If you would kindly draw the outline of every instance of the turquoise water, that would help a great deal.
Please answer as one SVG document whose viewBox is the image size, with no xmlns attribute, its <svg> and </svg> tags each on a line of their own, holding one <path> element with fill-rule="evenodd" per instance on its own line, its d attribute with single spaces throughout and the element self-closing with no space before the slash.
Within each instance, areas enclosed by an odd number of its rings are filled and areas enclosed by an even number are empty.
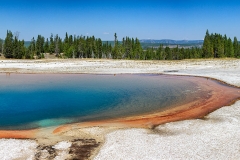
<svg viewBox="0 0 240 160">
<path fill-rule="evenodd" d="M 106 119 L 136 115 L 158 111 L 174 106 L 177 104 L 182 104 L 194 100 L 200 96 L 202 92 L 199 86 L 189 81 L 190 77 L 186 77 L 159 75 L 133 75 L 129 74 L 115 75 L 102 75 L 80 74 L 0 74 L 0 129 L 27 129 L 52 126 L 69 123 Z"/>
</svg>

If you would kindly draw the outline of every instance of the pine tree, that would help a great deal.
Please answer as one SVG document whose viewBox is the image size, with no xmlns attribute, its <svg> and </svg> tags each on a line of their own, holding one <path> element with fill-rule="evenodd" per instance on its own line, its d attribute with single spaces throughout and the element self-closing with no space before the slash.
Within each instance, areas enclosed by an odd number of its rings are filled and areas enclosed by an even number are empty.
<svg viewBox="0 0 240 160">
<path fill-rule="evenodd" d="M 112 58 L 115 59 L 119 58 L 118 57 L 119 51 L 119 43 L 117 39 L 117 35 L 115 32 L 114 37 L 114 45 Z"/>
<path fill-rule="evenodd" d="M 91 58 L 98 58 L 97 51 L 97 46 L 96 41 L 94 36 L 93 36 L 89 39 L 91 39 Z"/>
<path fill-rule="evenodd" d="M 232 41 L 229 37 L 228 39 L 228 51 L 227 56 L 230 57 L 234 57 L 234 50 Z"/>
<path fill-rule="evenodd" d="M 102 58 L 102 52 L 103 48 L 102 45 L 103 47 L 101 39 L 99 37 L 97 40 L 97 50 L 98 54 L 97 52 L 98 58 Z"/>
<path fill-rule="evenodd" d="M 84 58 L 85 44 L 85 37 L 80 36 L 82 37 L 79 38 L 78 46 L 79 56 L 78 54 L 79 58 Z"/>
<path fill-rule="evenodd" d="M 53 54 L 55 51 L 55 47 L 53 35 L 52 33 L 50 37 L 50 41 L 49 50 L 50 54 Z"/>
<path fill-rule="evenodd" d="M 7 34 L 4 42 L 4 46 L 3 53 L 6 58 L 13 58 L 13 51 L 14 45 L 13 47 L 14 43 L 13 45 L 14 40 L 13 39 L 13 35 L 11 31 L 7 31 Z"/>
<path fill-rule="evenodd" d="M 43 37 L 40 35 L 38 35 L 36 42 L 36 56 L 39 58 L 41 58 L 44 52 L 44 37 Z"/>
<path fill-rule="evenodd" d="M 136 38 L 135 41 L 135 46 L 134 51 L 135 59 L 140 59 L 140 55 L 141 55 L 143 51 L 140 41 Z"/>
<path fill-rule="evenodd" d="M 33 59 L 35 54 L 35 41 L 34 36 L 31 40 L 29 47 L 27 48 L 25 52 L 25 56 L 23 56 L 27 59 Z"/>
<path fill-rule="evenodd" d="M 58 57 L 60 53 L 59 40 L 58 34 L 56 34 L 54 40 L 55 47 L 54 52 L 56 55 Z"/>
<path fill-rule="evenodd" d="M 190 58 L 191 50 L 188 48 L 186 48 L 184 52 L 184 57 L 183 55 L 184 59 L 189 59 Z"/>
<path fill-rule="evenodd" d="M 240 52 L 239 48 L 240 46 L 238 42 L 237 37 L 234 37 L 233 45 L 234 51 L 234 57 L 236 57 L 240 56 Z"/>
<path fill-rule="evenodd" d="M 171 49 L 168 47 L 165 48 L 166 58 L 168 60 L 172 60 L 173 59 Z"/>
<path fill-rule="evenodd" d="M 18 41 L 18 36 L 17 34 L 14 38 L 13 47 L 13 58 L 17 59 L 21 59 L 24 58 L 25 52 L 24 40 L 20 41 L 19 39 Z"/>
<path fill-rule="evenodd" d="M 31 55 L 30 50 L 30 46 L 26 49 L 24 57 L 26 59 L 31 59 L 32 58 Z"/>
<path fill-rule="evenodd" d="M 66 31 L 64 42 L 64 53 L 66 53 L 67 52 L 70 45 L 69 44 L 68 35 Z"/>
<path fill-rule="evenodd" d="M 184 59 L 185 51 L 186 50 L 182 47 L 179 52 L 179 60 Z"/>
<path fill-rule="evenodd" d="M 224 41 L 223 37 L 219 34 L 217 34 L 215 38 L 215 49 L 214 53 L 215 51 L 215 56 L 213 57 L 217 58 L 220 58 L 224 57 Z"/>
<path fill-rule="evenodd" d="M 16 58 L 19 59 L 25 58 L 24 57 L 26 48 L 25 50 L 24 41 L 25 40 L 20 41 L 19 39 L 18 44 L 18 53 Z"/>
<path fill-rule="evenodd" d="M 110 42 L 107 46 L 107 57 L 108 59 L 112 59 L 112 56 L 113 48 Z"/>
<path fill-rule="evenodd" d="M 0 39 L 0 53 L 3 54 L 3 44 L 4 44 L 2 39 Z M 1 55 L 0 54 L 0 56 L 1 56 Z"/>
<path fill-rule="evenodd" d="M 179 58 L 179 51 L 178 44 L 176 48 L 173 48 L 172 53 L 173 60 L 178 60 Z"/>
<path fill-rule="evenodd" d="M 48 37 L 44 45 L 44 53 L 49 53 L 49 42 Z"/>
<path fill-rule="evenodd" d="M 64 50 L 63 46 L 64 48 L 62 40 L 59 36 L 58 38 L 58 43 L 59 53 L 63 53 L 63 48 Z"/>
<path fill-rule="evenodd" d="M 18 58 L 19 49 L 18 45 L 18 43 L 19 45 L 18 40 L 16 36 L 14 37 L 13 46 L 13 55 L 12 53 L 13 57 L 14 58 Z"/>
<path fill-rule="evenodd" d="M 151 60 L 152 58 L 152 48 L 147 48 L 147 50 L 145 52 L 145 59 L 143 60 Z"/>
<path fill-rule="evenodd" d="M 228 40 L 226 34 L 225 34 L 223 38 L 224 48 L 224 57 L 227 57 L 228 55 Z"/>
<path fill-rule="evenodd" d="M 203 57 L 206 58 L 210 58 L 214 56 L 213 46 L 211 42 L 211 38 L 209 34 L 209 32 L 207 29 L 206 34 L 204 40 L 202 50 L 203 48 Z"/>
</svg>

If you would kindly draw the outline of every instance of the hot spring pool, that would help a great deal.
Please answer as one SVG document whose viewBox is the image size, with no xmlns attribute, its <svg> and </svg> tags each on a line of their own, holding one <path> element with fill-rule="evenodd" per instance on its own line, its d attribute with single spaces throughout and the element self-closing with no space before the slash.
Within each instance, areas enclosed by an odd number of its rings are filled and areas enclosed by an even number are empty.
<svg viewBox="0 0 240 160">
<path fill-rule="evenodd" d="M 199 85 L 191 81 L 194 77 L 182 76 L 176 76 L 141 74 L 98 75 L 88 74 L 0 74 L 0 129 L 29 129 L 41 127 L 45 127 L 59 125 L 68 123 L 92 121 L 137 115 L 148 113 L 152 113 L 182 104 L 196 100 L 207 94 Z"/>
</svg>

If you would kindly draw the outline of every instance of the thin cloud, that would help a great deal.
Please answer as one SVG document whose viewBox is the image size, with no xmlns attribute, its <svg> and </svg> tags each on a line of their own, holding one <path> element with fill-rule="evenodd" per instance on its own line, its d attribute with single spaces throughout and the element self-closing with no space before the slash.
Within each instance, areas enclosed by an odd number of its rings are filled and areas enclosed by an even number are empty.
<svg viewBox="0 0 240 160">
<path fill-rule="evenodd" d="M 105 35 L 106 35 L 110 34 L 107 32 L 102 33 Z"/>
</svg>

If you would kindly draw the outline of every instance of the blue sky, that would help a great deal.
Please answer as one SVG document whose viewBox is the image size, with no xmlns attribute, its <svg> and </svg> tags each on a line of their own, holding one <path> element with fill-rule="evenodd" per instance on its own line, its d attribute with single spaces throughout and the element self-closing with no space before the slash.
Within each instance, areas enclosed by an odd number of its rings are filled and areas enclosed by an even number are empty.
<svg viewBox="0 0 240 160">
<path fill-rule="evenodd" d="M 210 32 L 225 34 L 233 39 L 234 35 L 240 39 L 240 0 L 110 0 L 36 0 L 32 1 L 26 0 L 0 0 L 0 38 L 5 38 L 7 30 L 11 30 L 13 33 L 17 31 L 21 33 L 18 38 L 28 40 L 40 34 L 46 38 L 50 37 L 51 33 L 56 34 L 63 38 L 66 32 L 73 35 L 94 36 L 103 40 L 113 40 L 115 31 L 120 41 L 124 36 L 137 37 L 140 39 L 171 39 L 180 40 L 184 39 L 189 40 L 203 39 L 207 28 Z"/>
</svg>

